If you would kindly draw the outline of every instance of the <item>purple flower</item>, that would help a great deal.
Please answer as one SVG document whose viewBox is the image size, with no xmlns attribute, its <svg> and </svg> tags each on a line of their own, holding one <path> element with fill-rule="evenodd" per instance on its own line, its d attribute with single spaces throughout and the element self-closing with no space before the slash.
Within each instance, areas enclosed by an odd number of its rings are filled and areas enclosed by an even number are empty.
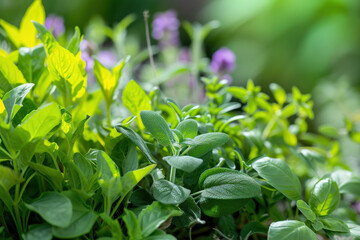
<svg viewBox="0 0 360 240">
<path fill-rule="evenodd" d="M 65 32 L 64 19 L 60 16 L 56 16 L 58 15 L 50 14 L 45 20 L 44 26 L 55 36 L 53 37 L 57 37 L 61 35 Z"/>
<path fill-rule="evenodd" d="M 353 205 L 353 209 L 358 213 L 360 214 L 360 202 L 355 202 Z"/>
<path fill-rule="evenodd" d="M 181 48 L 179 52 L 179 57 L 178 57 L 180 62 L 185 63 L 190 63 L 191 61 L 191 53 L 189 49 L 190 48 Z"/>
<path fill-rule="evenodd" d="M 211 69 L 217 74 L 221 76 L 222 76 L 234 70 L 235 66 L 236 57 L 232 51 L 226 48 L 221 48 L 213 54 L 212 59 L 210 66 Z"/>
<path fill-rule="evenodd" d="M 175 46 L 179 44 L 179 36 L 178 29 L 180 24 L 178 18 L 177 20 L 177 16 L 176 12 L 170 10 L 163 13 L 159 13 L 155 15 L 155 18 L 152 23 L 152 34 L 153 38 L 160 41 L 160 45 L 166 46 L 171 45 L 171 46 Z"/>
<path fill-rule="evenodd" d="M 100 51 L 97 56 L 99 61 L 106 67 L 109 68 L 114 67 L 118 60 L 115 54 L 111 51 L 107 50 L 102 50 L 104 51 Z"/>
<path fill-rule="evenodd" d="M 88 52 L 84 51 L 85 52 L 81 52 L 81 59 L 86 62 L 85 70 L 88 72 L 92 71 L 94 65 L 94 61 L 91 57 Z"/>
</svg>

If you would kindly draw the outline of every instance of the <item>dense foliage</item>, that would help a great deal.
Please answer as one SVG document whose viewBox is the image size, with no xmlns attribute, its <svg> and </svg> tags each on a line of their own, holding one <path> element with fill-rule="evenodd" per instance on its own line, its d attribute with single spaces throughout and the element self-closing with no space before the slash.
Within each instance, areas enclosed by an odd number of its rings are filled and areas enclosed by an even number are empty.
<svg viewBox="0 0 360 240">
<path fill-rule="evenodd" d="M 315 239 L 319 237 L 360 239 L 359 217 L 352 205 L 360 196 L 360 179 L 342 162 L 339 146 L 336 140 L 337 130 L 328 126 L 322 128 L 323 136 L 307 132 L 307 120 L 313 118 L 311 95 L 301 93 L 295 86 L 289 95 L 277 83 L 270 84 L 271 98 L 249 79 L 246 87 L 230 86 L 228 72 L 235 68 L 232 63 L 234 56 L 223 48 L 210 65 L 214 71 L 208 71 L 208 62 L 200 58 L 201 42 L 215 25 L 211 23 L 205 26 L 184 24 L 193 41 L 192 60 L 154 78 L 160 85 L 148 93 L 134 80 L 128 81 L 126 69 L 131 60 L 126 58 L 119 62 L 110 70 L 96 59 L 92 69 L 99 88 L 91 92 L 88 87 L 86 64 L 81 57 L 80 45 L 82 37 L 78 29 L 69 41 L 62 40 L 62 44 L 43 26 L 45 15 L 40 0 L 35 0 L 26 13 L 19 29 L 3 21 L 0 22 L 13 49 L 11 53 L 0 51 L 0 213 L 0 236 L 5 239 L 50 239 L 54 238 L 81 239 L 224 239 Z M 190 72 L 195 80 L 194 100 L 198 100 L 201 90 L 197 79 L 200 73 L 206 96 L 203 104 L 188 104 L 182 107 L 162 93 L 163 83 L 180 72 Z M 160 34 L 159 39 L 165 47 L 174 40 Z M 351 122 L 347 122 L 348 132 L 355 140 L 358 133 L 352 130 Z M 119 85 L 120 78 L 127 82 L 123 90 Z M 117 96 L 120 89 L 121 101 Z"/>
</svg>

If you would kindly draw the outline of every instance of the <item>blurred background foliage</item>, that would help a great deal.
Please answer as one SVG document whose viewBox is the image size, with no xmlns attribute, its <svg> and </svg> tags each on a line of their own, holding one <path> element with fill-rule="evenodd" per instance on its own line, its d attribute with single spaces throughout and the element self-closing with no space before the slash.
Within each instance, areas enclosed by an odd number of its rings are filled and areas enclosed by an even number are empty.
<svg viewBox="0 0 360 240">
<path fill-rule="evenodd" d="M 269 92 L 269 83 L 276 82 L 288 91 L 295 85 L 304 93 L 312 93 L 314 101 L 315 119 L 311 124 L 313 132 L 317 132 L 317 127 L 323 124 L 331 124 L 341 131 L 345 126 L 344 118 L 349 119 L 357 125 L 360 121 L 360 97 L 359 93 L 360 75 L 360 0 L 172 0 L 56 0 L 42 0 L 47 14 L 55 14 L 64 17 L 67 31 L 72 32 L 75 26 L 79 26 L 82 31 L 96 39 L 97 34 L 96 26 L 103 23 L 112 27 L 129 14 L 133 14 L 137 17 L 128 29 L 127 38 L 145 48 L 144 22 L 142 13 L 146 8 L 151 13 L 150 22 L 156 13 L 172 9 L 176 11 L 180 20 L 185 21 L 205 23 L 211 20 L 218 20 L 221 27 L 214 30 L 205 41 L 205 52 L 209 58 L 215 51 L 224 46 L 232 50 L 236 56 L 236 68 L 232 75 L 233 85 L 245 85 L 249 78 L 254 79 L 255 83 L 263 88 L 265 92 Z M 31 4 L 32 0 L 0 0 L 0 18 L 18 26 L 27 7 Z M 346 159 L 360 154 L 360 149 L 345 136 L 342 143 Z M 190 39 L 182 28 L 179 34 L 183 45 L 190 46 Z M 360 169 L 360 161 L 352 159 L 352 167 Z"/>
</svg>

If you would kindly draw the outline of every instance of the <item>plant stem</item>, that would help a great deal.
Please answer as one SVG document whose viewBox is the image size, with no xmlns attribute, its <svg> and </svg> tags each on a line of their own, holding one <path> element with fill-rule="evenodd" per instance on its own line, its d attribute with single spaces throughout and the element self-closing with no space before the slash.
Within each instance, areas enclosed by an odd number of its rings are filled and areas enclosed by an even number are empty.
<svg viewBox="0 0 360 240">
<path fill-rule="evenodd" d="M 151 42 L 150 38 L 149 29 L 148 25 L 149 11 L 147 11 L 147 10 L 143 12 L 145 24 L 145 28 L 146 38 L 147 46 L 149 54 L 150 62 L 153 72 L 155 80 L 156 80 L 156 83 L 159 87 L 159 82 L 158 82 L 156 69 L 153 58 L 153 54 L 151 46 Z"/>
<path fill-rule="evenodd" d="M 109 128 L 111 128 L 111 115 L 110 108 L 110 104 L 106 102 L 106 106 L 107 116 L 107 123 Z"/>
<path fill-rule="evenodd" d="M 264 140 L 267 139 L 273 127 L 277 120 L 276 116 L 275 118 L 274 116 L 268 123 L 265 128 L 263 132 L 262 136 Z"/>
<path fill-rule="evenodd" d="M 170 173 L 169 181 L 175 183 L 176 173 L 176 168 L 175 168 L 171 166 Z"/>
</svg>

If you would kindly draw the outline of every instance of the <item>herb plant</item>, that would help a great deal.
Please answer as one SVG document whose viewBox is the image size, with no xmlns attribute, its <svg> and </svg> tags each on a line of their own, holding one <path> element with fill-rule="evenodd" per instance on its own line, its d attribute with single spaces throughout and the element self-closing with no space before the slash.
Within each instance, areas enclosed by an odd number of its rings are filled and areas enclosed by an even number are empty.
<svg viewBox="0 0 360 240">
<path fill-rule="evenodd" d="M 77 27 L 71 40 L 60 43 L 43 25 L 45 16 L 41 1 L 35 0 L 26 12 L 19 29 L 2 20 L 0 24 L 13 51 L 0 51 L 0 236 L 4 239 L 130 239 L 266 239 L 287 240 L 318 239 L 318 237 L 360 239 L 359 217 L 350 205 L 360 197 L 360 178 L 350 171 L 341 159 L 340 150 L 331 128 L 321 130 L 325 135 L 309 133 L 307 120 L 314 117 L 312 110 L 313 104 L 309 94 L 303 94 L 295 86 L 289 95 L 277 83 L 270 84 L 271 98 L 249 79 L 246 87 L 230 86 L 225 76 L 233 67 L 231 63 L 225 67 L 215 60 L 216 70 L 212 75 L 203 64 L 203 59 L 199 56 L 203 39 L 215 25 L 184 25 L 193 40 L 192 60 L 181 68 L 197 80 L 201 72 L 206 76 L 201 78 L 206 91 L 206 100 L 201 104 L 188 104 L 182 107 L 162 93 L 162 85 L 147 93 L 135 80 L 127 81 L 125 88 L 120 88 L 119 80 L 125 81 L 135 62 L 125 57 L 110 70 L 96 59 L 92 70 L 99 87 L 96 91 L 87 91 L 88 76 L 85 63 L 81 57 L 80 43 L 83 37 Z M 159 75 L 160 84 L 164 84 L 169 77 Z M 200 85 L 196 82 L 195 94 L 199 93 Z M 168 75 L 175 76 L 179 66 Z M 115 39 L 118 47 L 123 40 Z M 121 100 L 116 96 L 120 89 Z"/>
</svg>

